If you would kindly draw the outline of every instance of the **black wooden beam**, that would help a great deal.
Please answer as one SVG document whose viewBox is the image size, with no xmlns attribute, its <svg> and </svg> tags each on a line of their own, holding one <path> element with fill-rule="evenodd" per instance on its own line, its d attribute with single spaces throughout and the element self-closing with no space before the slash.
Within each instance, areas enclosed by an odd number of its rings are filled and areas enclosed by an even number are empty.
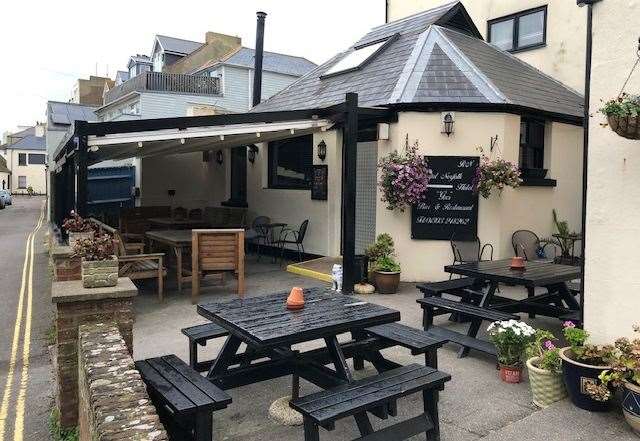
<svg viewBox="0 0 640 441">
<path fill-rule="evenodd" d="M 87 156 L 88 152 L 87 139 L 87 135 L 82 135 L 77 138 L 77 148 L 78 154 L 76 159 L 77 161 L 76 204 L 76 208 L 79 215 L 85 217 L 87 216 L 88 188 L 88 160 Z"/>
<path fill-rule="evenodd" d="M 358 95 L 354 93 L 347 93 L 345 104 L 345 117 L 343 151 L 343 175 L 342 197 L 343 201 L 342 218 L 342 240 L 343 262 L 343 293 L 349 294 L 353 292 L 353 288 L 356 281 L 355 242 L 356 190 L 357 156 L 358 121 Z"/>
</svg>

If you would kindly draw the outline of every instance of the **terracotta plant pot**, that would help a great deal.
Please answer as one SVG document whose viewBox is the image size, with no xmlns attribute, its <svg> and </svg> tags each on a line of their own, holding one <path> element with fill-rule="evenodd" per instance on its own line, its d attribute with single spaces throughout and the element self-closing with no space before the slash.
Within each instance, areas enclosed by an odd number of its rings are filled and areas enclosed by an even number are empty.
<svg viewBox="0 0 640 441">
<path fill-rule="evenodd" d="M 583 363 L 573 360 L 573 355 L 569 347 L 565 347 L 560 350 L 560 356 L 562 360 L 562 368 L 563 380 L 567 389 L 568 394 L 573 404 L 582 409 L 592 411 L 600 412 L 609 410 L 611 406 L 611 400 L 607 402 L 598 401 L 592 398 L 587 392 L 585 388 L 586 384 L 591 381 L 596 383 L 600 383 L 598 377 L 602 371 L 611 369 L 611 366 L 596 366 Z"/>
<path fill-rule="evenodd" d="M 69 246 L 73 248 L 78 240 L 83 239 L 93 238 L 94 236 L 94 232 L 92 231 L 86 231 L 84 232 L 68 232 L 68 240 Z"/>
<path fill-rule="evenodd" d="M 522 366 L 509 366 L 501 364 L 499 366 L 499 376 L 502 381 L 506 383 L 513 384 L 517 384 L 521 382 L 522 378 Z"/>
<path fill-rule="evenodd" d="M 625 381 L 623 391 L 623 398 L 622 405 L 624 417 L 635 433 L 640 436 L 640 387 L 634 384 Z"/>
<path fill-rule="evenodd" d="M 378 292 L 382 294 L 392 294 L 396 293 L 399 285 L 400 279 L 400 272 L 391 272 L 375 271 L 375 282 Z"/>
<path fill-rule="evenodd" d="M 541 408 L 545 408 L 552 404 L 565 398 L 567 394 L 562 378 L 561 374 L 542 369 L 536 366 L 540 357 L 534 357 L 527 360 L 526 364 L 528 369 L 530 386 L 532 396 L 532 400 L 535 405 Z"/>
<path fill-rule="evenodd" d="M 293 287 L 291 290 L 286 303 L 287 309 L 291 310 L 295 310 L 302 309 L 305 303 L 303 289 L 299 287 Z"/>
<path fill-rule="evenodd" d="M 84 288 L 112 287 L 117 285 L 118 277 L 118 260 L 116 256 L 113 256 L 113 258 L 109 260 L 95 261 L 87 261 L 82 258 L 81 267 L 81 275 Z"/>
<path fill-rule="evenodd" d="M 512 257 L 511 259 L 510 268 L 513 269 L 517 269 L 522 270 L 520 269 L 525 269 L 525 262 L 523 257 Z"/>
</svg>

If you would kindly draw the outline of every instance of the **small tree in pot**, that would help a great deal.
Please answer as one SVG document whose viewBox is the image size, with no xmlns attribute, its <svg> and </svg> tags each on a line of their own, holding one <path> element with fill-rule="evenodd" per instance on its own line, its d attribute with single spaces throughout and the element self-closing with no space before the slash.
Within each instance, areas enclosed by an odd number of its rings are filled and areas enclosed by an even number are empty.
<svg viewBox="0 0 640 441">
<path fill-rule="evenodd" d="M 80 239 L 76 243 L 74 247 L 74 257 L 82 257 L 81 273 L 84 288 L 112 287 L 117 285 L 118 277 L 118 262 L 117 258 L 114 254 L 114 245 L 113 238 L 107 234 L 102 236 Z"/>
<path fill-rule="evenodd" d="M 599 346 L 586 343 L 589 337 L 588 332 L 575 326 L 574 322 L 566 321 L 564 325 L 564 336 L 570 346 L 561 349 L 560 354 L 562 365 L 563 379 L 572 402 L 581 409 L 593 411 L 606 411 L 610 407 L 607 400 L 596 399 L 587 390 L 594 390 L 601 382 L 599 376 L 602 371 L 611 369 L 610 361 L 614 351 L 614 347 L 610 345 Z"/>
<path fill-rule="evenodd" d="M 521 360 L 527 346 L 532 340 L 535 333 L 534 329 L 525 323 L 514 320 L 498 321 L 491 324 L 487 329 L 490 338 L 496 347 L 500 370 L 500 379 L 507 383 L 521 383 L 522 374 L 522 362 Z"/>
<path fill-rule="evenodd" d="M 557 339 L 551 332 L 544 330 L 536 330 L 533 341 L 529 345 L 526 351 L 528 358 L 526 363 L 528 370 L 533 403 L 539 407 L 544 408 L 566 397 L 567 393 L 562 380 L 561 369 L 561 361 L 559 350 L 553 342 Z"/>
<path fill-rule="evenodd" d="M 399 284 L 401 267 L 394 257 L 394 242 L 391 236 L 386 233 L 382 233 L 377 236 L 375 243 L 368 247 L 365 253 L 368 258 L 370 267 L 373 277 L 371 277 L 380 293 L 396 293 Z"/>
<path fill-rule="evenodd" d="M 62 226 L 65 231 L 66 229 L 68 236 L 68 240 L 69 246 L 73 248 L 79 239 L 90 238 L 94 236 L 94 232 L 92 224 L 73 211 L 71 211 L 69 217 L 65 219 Z"/>
</svg>

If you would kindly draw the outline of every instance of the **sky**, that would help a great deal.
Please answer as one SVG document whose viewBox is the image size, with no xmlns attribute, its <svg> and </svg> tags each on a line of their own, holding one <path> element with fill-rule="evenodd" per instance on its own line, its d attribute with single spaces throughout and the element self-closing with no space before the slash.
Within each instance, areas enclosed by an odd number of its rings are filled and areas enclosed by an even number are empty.
<svg viewBox="0 0 640 441">
<path fill-rule="evenodd" d="M 187 0 L 138 0 L 97 2 L 92 0 L 36 1 L 22 0 L 0 2 L 0 47 L 3 61 L 0 67 L 0 133 L 44 120 L 47 100 L 69 101 L 75 80 L 94 74 L 114 76 L 117 70 L 125 70 L 129 55 L 150 53 L 155 33 L 204 42 L 205 31 L 211 31 L 240 36 L 245 47 L 255 47 L 256 10 L 267 12 L 265 32 L 265 50 L 301 56 L 319 64 L 348 47 L 372 27 L 385 22 L 385 0 L 209 0 L 205 1 Z"/>
</svg>

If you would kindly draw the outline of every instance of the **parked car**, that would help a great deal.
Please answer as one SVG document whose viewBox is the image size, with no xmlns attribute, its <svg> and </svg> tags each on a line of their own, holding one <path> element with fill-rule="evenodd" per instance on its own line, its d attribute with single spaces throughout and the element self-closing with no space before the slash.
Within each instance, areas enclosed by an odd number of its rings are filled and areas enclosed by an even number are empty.
<svg viewBox="0 0 640 441">
<path fill-rule="evenodd" d="M 4 209 L 5 207 L 5 203 L 4 199 L 0 197 L 0 209 Z"/>
<path fill-rule="evenodd" d="M 0 199 L 2 199 L 4 203 L 4 205 L 12 205 L 12 196 L 9 190 L 0 190 Z"/>
</svg>

